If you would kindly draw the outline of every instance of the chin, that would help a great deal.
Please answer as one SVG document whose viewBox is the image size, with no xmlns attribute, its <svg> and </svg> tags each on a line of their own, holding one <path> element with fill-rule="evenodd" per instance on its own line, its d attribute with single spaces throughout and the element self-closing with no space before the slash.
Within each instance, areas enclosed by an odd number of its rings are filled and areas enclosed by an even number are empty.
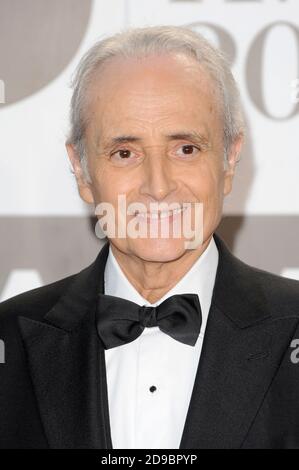
<svg viewBox="0 0 299 470">
<path fill-rule="evenodd" d="M 172 261 L 179 258 L 183 255 L 186 250 L 185 245 L 185 239 L 174 239 L 158 238 L 156 239 L 137 239 L 131 240 L 130 245 L 130 251 L 136 256 L 142 259 L 147 261 L 158 262 L 163 262 Z"/>
</svg>

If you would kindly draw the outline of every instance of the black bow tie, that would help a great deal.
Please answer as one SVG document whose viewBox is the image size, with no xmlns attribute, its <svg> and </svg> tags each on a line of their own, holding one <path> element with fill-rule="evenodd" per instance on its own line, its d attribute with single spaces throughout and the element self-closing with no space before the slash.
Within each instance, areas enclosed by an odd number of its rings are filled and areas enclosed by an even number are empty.
<svg viewBox="0 0 299 470">
<path fill-rule="evenodd" d="M 104 345 L 105 349 L 113 348 L 133 341 L 140 336 L 145 327 L 151 327 L 158 326 L 160 330 L 167 334 L 176 340 L 189 345 L 194 346 L 200 332 L 202 320 L 201 308 L 198 295 L 194 294 L 190 294 L 174 295 L 168 298 L 159 305 L 155 307 L 149 306 L 141 306 L 131 301 L 117 297 L 99 293 L 96 319 L 98 333 Z"/>
</svg>

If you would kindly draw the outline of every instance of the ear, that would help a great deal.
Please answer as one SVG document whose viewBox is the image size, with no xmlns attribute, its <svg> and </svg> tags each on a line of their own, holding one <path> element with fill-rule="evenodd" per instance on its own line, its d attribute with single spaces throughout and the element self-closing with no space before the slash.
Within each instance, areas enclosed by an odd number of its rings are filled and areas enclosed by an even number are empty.
<svg viewBox="0 0 299 470">
<path fill-rule="evenodd" d="M 86 179 L 79 156 L 73 144 L 66 143 L 66 148 L 73 172 L 76 178 L 78 189 L 80 196 L 86 203 L 90 204 L 94 204 L 94 199 L 90 183 Z"/>
<path fill-rule="evenodd" d="M 239 158 L 243 144 L 244 140 L 243 134 L 239 134 L 239 135 L 232 144 L 230 148 L 229 153 L 227 157 L 227 163 L 226 167 L 224 171 L 225 175 L 224 176 L 224 188 L 223 190 L 224 196 L 228 195 L 231 191 L 232 187 L 233 179 L 235 172 L 236 166 L 239 160 Z"/>
</svg>

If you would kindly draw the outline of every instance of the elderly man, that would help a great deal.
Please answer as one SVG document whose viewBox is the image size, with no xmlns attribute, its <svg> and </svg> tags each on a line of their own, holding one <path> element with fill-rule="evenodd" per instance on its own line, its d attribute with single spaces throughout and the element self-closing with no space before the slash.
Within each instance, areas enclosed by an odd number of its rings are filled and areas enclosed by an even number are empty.
<svg viewBox="0 0 299 470">
<path fill-rule="evenodd" d="M 0 447 L 41 448 L 151 449 L 254 448 L 299 448 L 299 366 L 293 344 L 299 336 L 299 283 L 249 266 L 235 257 L 215 232 L 221 219 L 223 199 L 230 191 L 243 140 L 244 128 L 237 87 L 224 57 L 201 36 L 184 28 L 163 26 L 132 29 L 96 43 L 82 59 L 75 77 L 71 109 L 71 132 L 66 147 L 82 200 L 97 207 L 100 224 L 103 204 L 116 210 L 101 226 L 108 239 L 93 264 L 77 274 L 10 299 L 0 305 L 0 335 L 6 346 L 6 362 L 0 366 Z M 196 243 L 181 229 L 187 213 Z M 131 207 L 131 211 L 118 211 L 120 194 Z M 132 227 L 142 229 L 142 236 L 135 236 Z M 121 237 L 119 227 L 131 228 Z M 161 231 L 167 226 L 167 237 Z"/>
</svg>

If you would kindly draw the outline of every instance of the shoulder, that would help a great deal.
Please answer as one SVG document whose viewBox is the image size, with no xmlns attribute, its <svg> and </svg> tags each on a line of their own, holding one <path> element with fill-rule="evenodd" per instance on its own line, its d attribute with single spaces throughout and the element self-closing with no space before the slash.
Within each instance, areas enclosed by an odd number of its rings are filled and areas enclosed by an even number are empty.
<svg viewBox="0 0 299 470">
<path fill-rule="evenodd" d="M 103 273 L 109 247 L 107 242 L 99 252 L 95 260 L 89 265 L 78 272 L 51 283 L 39 288 L 33 289 L 8 299 L 0 304 L 0 338 L 3 331 L 10 332 L 15 329 L 19 317 L 25 317 L 31 320 L 38 321 L 42 321 L 47 313 L 66 296 L 70 296 L 79 307 L 89 301 L 89 297 L 92 298 L 97 288 Z"/>
<path fill-rule="evenodd" d="M 214 236 L 219 252 L 219 259 L 215 287 L 215 297 L 217 300 L 217 306 L 221 309 L 233 312 L 233 316 L 237 318 L 244 324 L 244 318 L 247 312 L 248 318 L 263 318 L 268 314 L 274 319 L 295 318 L 299 318 L 299 281 L 294 279 L 287 278 L 263 269 L 250 265 L 233 254 L 226 244 L 218 235 Z"/>
<path fill-rule="evenodd" d="M 288 278 L 282 276 L 250 265 L 240 260 L 238 261 L 241 264 L 243 273 L 247 275 L 249 282 L 248 289 L 253 289 L 258 288 L 266 302 L 265 307 L 270 307 L 271 310 L 275 317 L 279 318 L 286 317 L 297 317 L 299 320 L 299 281 L 294 279 Z"/>
<path fill-rule="evenodd" d="M 76 278 L 77 274 L 74 274 L 41 287 L 30 290 L 10 298 L 0 303 L 0 334 L 11 326 L 14 326 L 19 316 L 24 316 L 38 321 L 44 316 L 66 291 L 68 287 Z"/>
</svg>

